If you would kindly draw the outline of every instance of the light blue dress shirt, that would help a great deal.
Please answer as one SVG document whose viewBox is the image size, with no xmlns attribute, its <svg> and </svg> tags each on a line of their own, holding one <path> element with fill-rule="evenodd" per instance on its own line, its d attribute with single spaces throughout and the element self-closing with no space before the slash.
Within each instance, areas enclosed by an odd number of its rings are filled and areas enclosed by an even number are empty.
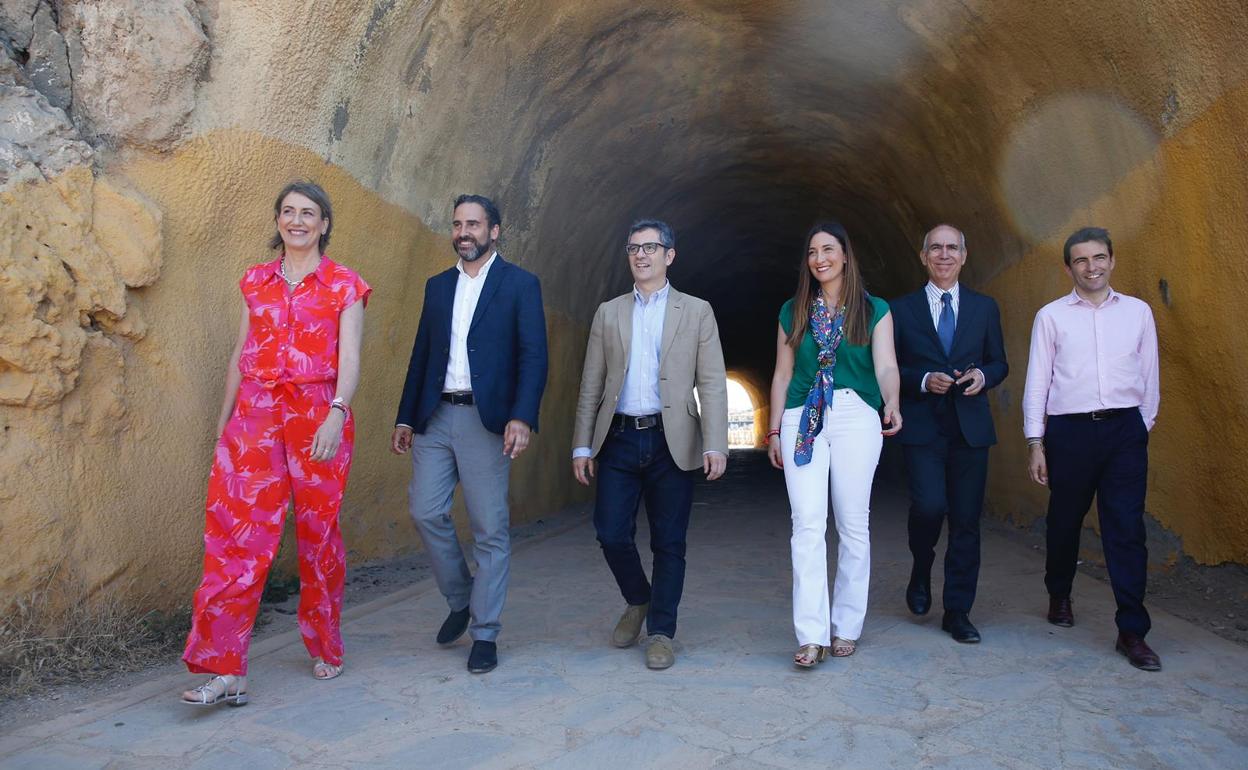
<svg viewBox="0 0 1248 770">
<path fill-rule="evenodd" d="M 659 390 L 659 370 L 664 318 L 670 285 L 666 282 L 663 287 L 645 299 L 635 286 L 632 320 L 632 337 L 629 354 L 629 359 L 617 407 L 617 413 L 635 416 L 655 415 L 662 411 L 662 402 Z"/>
</svg>

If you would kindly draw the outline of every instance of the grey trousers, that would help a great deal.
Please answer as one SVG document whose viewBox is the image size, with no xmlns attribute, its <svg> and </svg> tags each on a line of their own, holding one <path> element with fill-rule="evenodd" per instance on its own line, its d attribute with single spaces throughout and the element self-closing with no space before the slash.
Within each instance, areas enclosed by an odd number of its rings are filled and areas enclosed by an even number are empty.
<svg viewBox="0 0 1248 770">
<path fill-rule="evenodd" d="M 471 608 L 470 634 L 473 640 L 496 641 L 508 583 L 510 551 L 508 495 L 510 458 L 502 453 L 503 437 L 487 430 L 482 424 L 476 407 L 441 403 L 432 416 L 424 434 L 415 434 L 412 447 L 413 474 L 409 490 L 409 510 L 431 559 L 436 583 L 453 611 Z M 449 515 L 456 483 L 461 482 L 474 541 L 473 554 L 477 567 L 475 580 L 469 569 Z"/>
</svg>

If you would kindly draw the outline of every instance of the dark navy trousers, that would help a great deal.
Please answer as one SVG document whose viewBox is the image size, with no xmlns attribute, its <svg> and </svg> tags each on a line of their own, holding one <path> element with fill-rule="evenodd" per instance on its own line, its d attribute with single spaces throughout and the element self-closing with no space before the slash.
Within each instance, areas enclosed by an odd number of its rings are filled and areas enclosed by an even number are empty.
<svg viewBox="0 0 1248 770">
<path fill-rule="evenodd" d="M 1046 588 L 1051 596 L 1069 596 L 1076 569 L 1082 525 L 1094 497 L 1097 504 L 1104 555 L 1117 608 L 1115 619 L 1119 630 L 1144 637 L 1152 625 L 1144 604 L 1147 573 L 1147 553 L 1143 515 L 1146 489 L 1148 432 L 1137 409 L 1096 421 L 1084 416 L 1050 415 L 1047 420 L 1044 442 L 1050 490 L 1047 524 Z"/>
<path fill-rule="evenodd" d="M 630 427 L 612 428 L 597 457 L 597 486 L 594 522 L 599 543 L 626 602 L 631 605 L 650 604 L 647 619 L 647 633 L 675 637 L 678 604 L 682 595 L 685 571 L 686 539 L 692 502 L 694 472 L 681 470 L 675 463 L 668 449 L 662 426 L 641 430 Z M 650 545 L 653 556 L 652 581 L 648 581 L 635 542 L 637 512 L 644 498 L 650 530 Z"/>
<path fill-rule="evenodd" d="M 938 434 L 934 441 L 921 445 L 905 445 L 904 450 L 912 504 L 908 520 L 909 545 L 914 561 L 913 571 L 921 575 L 928 575 L 935 559 L 935 550 L 945 519 L 950 523 L 944 562 L 943 606 L 946 611 L 969 613 L 975 600 L 981 558 L 980 539 L 980 521 L 987 475 L 988 448 L 967 445 L 954 412 L 951 408 L 938 414 Z"/>
</svg>

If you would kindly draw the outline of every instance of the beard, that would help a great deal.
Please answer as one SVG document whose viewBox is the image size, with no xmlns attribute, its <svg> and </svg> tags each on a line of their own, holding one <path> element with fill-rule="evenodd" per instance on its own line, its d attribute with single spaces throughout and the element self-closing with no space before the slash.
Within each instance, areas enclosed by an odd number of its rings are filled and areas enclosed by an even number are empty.
<svg viewBox="0 0 1248 770">
<path fill-rule="evenodd" d="M 488 240 L 485 244 L 480 244 L 474 239 L 469 238 L 451 242 L 457 256 L 466 262 L 474 262 L 483 256 L 492 248 L 493 242 Z M 461 246 L 469 244 L 470 242 L 473 246 L 472 251 L 466 254 L 460 251 Z"/>
</svg>

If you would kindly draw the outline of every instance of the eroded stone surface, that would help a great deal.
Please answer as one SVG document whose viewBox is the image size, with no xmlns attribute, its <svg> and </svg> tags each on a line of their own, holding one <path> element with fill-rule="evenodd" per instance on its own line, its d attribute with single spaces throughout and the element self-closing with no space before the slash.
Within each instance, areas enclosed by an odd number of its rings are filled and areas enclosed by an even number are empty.
<svg viewBox="0 0 1248 770">
<path fill-rule="evenodd" d="M 66 6 L 63 27 L 68 31 L 69 57 L 74 72 L 73 105 L 75 116 L 88 132 L 112 143 L 162 148 L 179 138 L 195 102 L 195 88 L 208 60 L 209 48 L 195 1 L 149 2 L 145 0 L 84 0 Z"/>
<path fill-rule="evenodd" d="M 72 167 L 88 163 L 94 154 L 92 148 L 80 139 L 63 110 L 52 106 L 43 94 L 25 86 L 0 83 L 0 190 L 8 189 L 19 182 L 48 179 Z"/>
</svg>

